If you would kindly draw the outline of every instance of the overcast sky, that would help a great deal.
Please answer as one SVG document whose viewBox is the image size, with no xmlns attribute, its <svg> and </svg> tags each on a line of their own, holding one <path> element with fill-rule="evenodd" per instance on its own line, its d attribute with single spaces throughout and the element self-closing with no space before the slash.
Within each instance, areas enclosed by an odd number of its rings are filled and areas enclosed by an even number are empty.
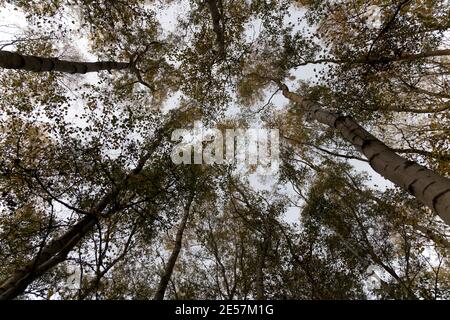
<svg viewBox="0 0 450 320">
<path fill-rule="evenodd" d="M 19 11 L 13 10 L 11 5 L 7 5 L 0 9 L 0 44 L 8 41 L 17 37 L 27 26 L 24 16 Z M 187 7 L 185 3 L 172 2 L 170 6 L 165 6 L 166 10 L 159 10 L 157 15 L 165 34 L 175 31 L 177 16 L 182 14 Z M 379 189 L 383 189 L 394 186 L 370 168 L 369 164 L 356 160 L 349 161 L 355 166 L 356 170 L 368 172 L 371 178 L 368 184 Z M 320 66 L 314 65 L 298 68 L 292 75 L 296 76 L 296 80 L 288 82 L 289 87 L 294 88 L 297 80 L 309 80 L 314 77 L 314 68 L 320 69 Z M 275 186 L 275 179 L 271 179 L 253 174 L 249 180 L 254 188 L 258 190 L 272 190 Z M 76 45 L 83 57 L 87 59 L 96 59 L 93 55 L 89 54 L 88 43 L 86 39 L 77 39 Z M 291 17 L 285 22 L 294 22 L 299 30 L 300 29 L 307 26 L 301 21 L 302 13 L 300 10 L 293 10 Z M 294 222 L 298 221 L 300 210 L 292 206 L 286 214 L 286 219 L 290 222 Z M 276 108 L 280 108 L 286 105 L 287 101 L 280 92 L 271 99 Z M 175 94 L 173 97 L 169 98 L 164 107 L 166 111 L 177 107 L 177 102 L 180 96 Z M 251 25 L 248 25 L 249 37 L 253 37 L 257 35 L 260 27 L 257 21 Z M 227 115 L 234 116 L 241 111 L 239 107 L 235 105 L 230 107 L 230 109 Z M 294 196 L 294 192 L 289 185 L 284 187 L 286 194 Z M 87 80 L 95 82 L 95 75 L 90 75 Z M 75 114 L 80 106 L 74 106 L 71 112 Z M 10 45 L 4 50 L 15 50 Z M 269 98 L 273 92 L 269 92 L 267 94 Z"/>
</svg>

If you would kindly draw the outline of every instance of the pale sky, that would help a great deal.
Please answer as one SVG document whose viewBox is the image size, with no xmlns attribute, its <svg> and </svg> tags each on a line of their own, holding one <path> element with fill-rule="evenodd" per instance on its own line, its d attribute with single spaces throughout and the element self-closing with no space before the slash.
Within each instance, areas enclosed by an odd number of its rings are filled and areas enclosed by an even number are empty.
<svg viewBox="0 0 450 320">
<path fill-rule="evenodd" d="M 20 11 L 12 10 L 12 5 L 8 5 L 0 9 L 0 44 L 4 44 L 7 41 L 13 39 L 24 30 L 27 26 L 24 16 Z M 187 6 L 186 1 L 180 3 L 172 2 L 165 11 L 159 11 L 157 16 L 164 30 L 163 35 L 175 31 L 177 16 L 182 15 Z M 349 160 L 357 171 L 369 173 L 370 177 L 368 184 L 372 187 L 383 190 L 388 187 L 393 187 L 393 184 L 388 181 L 372 170 L 368 164 L 357 160 Z M 255 190 L 272 190 L 277 187 L 275 179 L 272 179 L 254 174 L 249 176 L 249 181 Z M 297 80 L 311 80 L 314 76 L 314 68 L 320 70 L 321 66 L 314 65 L 309 65 L 297 69 L 292 73 L 297 79 L 287 83 L 290 88 L 295 88 Z M 87 39 L 80 38 L 76 40 L 76 45 L 83 57 L 89 60 L 95 60 L 95 56 L 91 55 L 89 52 Z M 293 206 L 288 208 L 285 214 L 285 221 L 292 223 L 298 222 L 300 214 L 299 208 Z M 169 98 L 164 104 L 164 111 L 176 108 L 181 94 L 178 93 Z M 296 10 L 285 22 L 293 22 L 297 24 L 299 29 L 306 27 L 306 24 L 298 22 L 302 15 L 302 11 Z M 258 35 L 260 26 L 258 20 L 247 26 L 249 39 Z M 271 100 L 276 108 L 281 108 L 286 105 L 287 101 L 280 92 Z M 281 187 L 286 191 L 282 192 L 286 194 L 291 198 L 298 198 L 290 185 Z M 240 107 L 233 104 L 225 115 L 234 116 L 241 111 Z M 75 104 L 69 112 L 69 117 L 75 119 L 73 115 L 83 108 Z M 85 81 L 96 83 L 96 75 L 89 75 Z M 15 50 L 10 45 L 4 50 Z M 273 92 L 267 92 L 267 99 L 268 99 Z M 257 125 L 257 118 L 254 125 Z"/>
</svg>

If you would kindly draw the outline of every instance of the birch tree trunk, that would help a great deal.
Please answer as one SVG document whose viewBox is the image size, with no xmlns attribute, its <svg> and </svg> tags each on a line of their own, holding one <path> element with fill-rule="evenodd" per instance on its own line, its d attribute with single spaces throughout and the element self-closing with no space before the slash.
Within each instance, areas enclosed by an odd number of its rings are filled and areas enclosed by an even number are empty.
<svg viewBox="0 0 450 320">
<path fill-rule="evenodd" d="M 292 92 L 290 92 L 286 85 L 280 83 L 280 87 L 285 97 L 296 103 L 308 113 L 308 118 L 319 122 L 337 130 L 340 134 L 368 159 L 371 167 L 382 176 L 410 193 L 427 206 L 436 212 L 443 220 L 446 224 L 450 225 L 450 179 L 439 175 L 432 171 L 412 161 L 406 159 L 400 156 L 394 151 L 364 129 L 353 118 L 322 110 L 318 105 L 304 99 L 300 96 Z"/>
<path fill-rule="evenodd" d="M 155 295 L 153 300 L 163 300 L 165 293 L 173 272 L 174 267 L 182 247 L 183 234 L 186 227 L 189 216 L 191 211 L 191 207 L 194 197 L 194 192 L 192 192 L 188 200 L 184 209 L 184 213 L 178 230 L 176 236 L 175 244 L 172 252 L 165 268 L 163 275 L 162 275 Z"/>
<path fill-rule="evenodd" d="M 120 182 L 101 198 L 98 203 L 89 213 L 62 235 L 53 239 L 47 244 L 41 248 L 34 259 L 29 262 L 23 267 L 15 271 L 10 277 L 0 284 L 0 300 L 4 300 L 13 299 L 25 291 L 28 285 L 55 266 L 60 263 L 66 260 L 68 254 L 87 234 L 93 230 L 98 221 L 117 212 L 120 208 L 113 206 L 107 210 L 108 206 L 116 202 L 117 198 L 123 190 L 126 190 L 131 178 L 140 174 L 143 169 L 145 164 L 159 145 L 164 136 L 167 123 L 154 133 L 154 139 L 149 145 L 146 152 L 140 159 L 136 167 Z"/>
<path fill-rule="evenodd" d="M 54 57 L 50 58 L 28 55 L 23 55 L 16 52 L 4 51 L 0 51 L 0 68 L 9 69 L 14 69 L 38 72 L 59 72 L 75 74 L 83 74 L 91 72 L 96 72 L 104 70 L 110 71 L 113 70 L 121 70 L 129 68 L 132 65 L 129 63 L 109 61 L 89 62 L 77 62 L 64 60 L 60 60 Z"/>
</svg>

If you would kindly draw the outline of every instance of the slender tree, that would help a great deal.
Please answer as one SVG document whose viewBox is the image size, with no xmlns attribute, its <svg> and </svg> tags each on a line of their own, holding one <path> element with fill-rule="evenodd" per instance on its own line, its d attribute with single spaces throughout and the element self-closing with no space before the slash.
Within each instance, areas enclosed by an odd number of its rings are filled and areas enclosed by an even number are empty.
<svg viewBox="0 0 450 320">
<path fill-rule="evenodd" d="M 85 299 L 434 299 L 449 298 L 449 148 L 448 31 L 450 18 L 446 1 L 322 1 L 316 0 L 242 1 L 220 0 L 151 2 L 142 0 L 54 1 L 16 1 L 13 6 L 26 18 L 27 29 L 0 43 L 0 248 L 0 298 Z M 168 143 L 172 129 L 191 128 L 195 119 L 215 128 L 251 128 L 253 124 L 280 131 L 280 175 L 259 177 L 257 167 L 232 164 L 175 166 L 170 157 L 172 144 Z M 80 39 L 100 62 L 60 61 L 55 55 L 74 56 Z M 399 188 L 378 189 L 357 164 L 368 165 Z M 174 20 L 163 19 L 166 8 L 180 5 L 183 9 Z M 167 109 L 172 109 L 169 118 L 150 139 L 148 131 L 163 119 Z M 292 105 L 288 107 L 273 107 L 277 97 L 279 91 Z M 71 74 L 98 72 L 95 77 L 64 77 L 59 72 Z M 80 287 L 67 286 L 67 279 L 80 281 Z M 217 147 L 216 142 L 203 141 L 203 146 Z"/>
<path fill-rule="evenodd" d="M 187 225 L 189 217 L 191 213 L 195 194 L 195 190 L 194 188 L 188 198 L 184 207 L 184 212 L 177 231 L 174 246 L 168 261 L 165 267 L 156 291 L 154 298 L 154 300 L 163 300 L 168 285 L 174 269 L 177 259 L 182 247 L 183 235 L 185 229 Z"/>
<path fill-rule="evenodd" d="M 84 217 L 63 234 L 53 239 L 40 250 L 34 258 L 23 267 L 18 269 L 7 279 L 0 286 L 0 299 L 11 299 L 16 297 L 24 291 L 29 284 L 46 272 L 65 260 L 69 252 L 90 232 L 91 232 L 98 221 L 115 213 L 120 210 L 120 204 L 116 201 L 122 192 L 126 191 L 133 179 L 140 175 L 146 164 L 160 144 L 167 133 L 164 126 L 155 131 L 153 139 L 140 159 L 136 167 L 129 172 L 119 183 L 115 185 L 98 201 L 97 205 L 88 212 L 86 212 Z"/>
<path fill-rule="evenodd" d="M 93 72 L 98 72 L 104 70 L 108 71 L 129 69 L 131 67 L 131 63 L 110 61 L 88 62 L 80 62 L 63 60 L 53 57 L 49 58 L 29 55 L 25 55 L 15 52 L 5 51 L 1 50 L 0 53 L 0 68 L 21 70 L 37 72 L 59 72 L 75 74 L 83 74 Z"/>
<path fill-rule="evenodd" d="M 356 121 L 349 117 L 326 111 L 317 104 L 304 99 L 300 96 L 290 91 L 286 85 L 279 83 L 284 96 L 294 102 L 300 109 L 306 113 L 308 118 L 319 122 L 337 130 L 342 135 L 345 140 L 349 142 L 368 159 L 369 163 L 373 169 L 384 177 L 413 195 L 420 201 L 436 212 L 449 226 L 450 224 L 450 179 L 443 177 L 424 167 L 402 157 L 371 134 L 362 128 Z"/>
</svg>

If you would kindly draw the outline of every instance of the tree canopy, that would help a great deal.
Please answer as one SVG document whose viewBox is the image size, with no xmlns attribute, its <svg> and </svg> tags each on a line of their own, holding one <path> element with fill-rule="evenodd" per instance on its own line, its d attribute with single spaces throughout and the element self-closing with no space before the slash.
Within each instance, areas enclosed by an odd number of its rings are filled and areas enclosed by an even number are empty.
<svg viewBox="0 0 450 320">
<path fill-rule="evenodd" d="M 447 0 L 353 0 L 335 1 L 297 0 L 95 0 L 0 0 L 0 38 L 0 299 L 450 299 L 450 33 L 450 12 Z M 172 132 L 177 129 L 193 129 L 195 121 L 219 130 L 254 128 L 279 131 L 279 170 L 263 176 L 255 166 L 229 162 L 210 164 L 174 164 Z"/>
</svg>

